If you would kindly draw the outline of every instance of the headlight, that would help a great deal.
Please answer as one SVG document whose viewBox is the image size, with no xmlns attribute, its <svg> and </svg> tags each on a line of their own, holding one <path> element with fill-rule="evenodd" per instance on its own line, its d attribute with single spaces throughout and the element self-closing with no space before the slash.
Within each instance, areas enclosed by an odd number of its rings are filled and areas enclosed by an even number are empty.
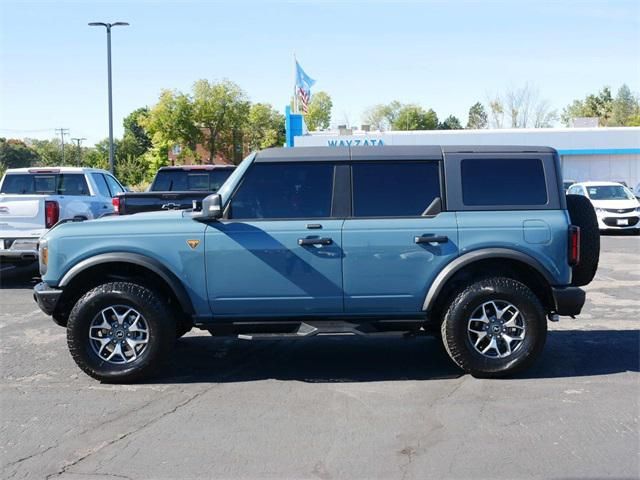
<svg viewBox="0 0 640 480">
<path fill-rule="evenodd" d="M 605 212 L 605 210 L 601 208 L 595 208 L 596 213 L 599 214 L 604 214 Z"/>
<path fill-rule="evenodd" d="M 48 242 L 45 240 L 41 240 L 39 243 L 39 266 L 40 274 L 43 275 L 47 273 L 48 259 L 49 251 L 48 246 Z"/>
</svg>

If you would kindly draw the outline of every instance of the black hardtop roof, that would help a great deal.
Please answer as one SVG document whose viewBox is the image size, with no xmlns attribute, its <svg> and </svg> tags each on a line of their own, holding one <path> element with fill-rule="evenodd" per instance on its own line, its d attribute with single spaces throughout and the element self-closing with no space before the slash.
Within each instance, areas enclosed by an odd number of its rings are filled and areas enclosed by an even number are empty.
<svg viewBox="0 0 640 480">
<path fill-rule="evenodd" d="M 429 145 L 410 146 L 404 145 L 396 145 L 392 146 L 378 146 L 336 147 L 326 146 L 282 148 L 272 148 L 260 151 L 256 155 L 255 162 L 289 162 L 312 161 L 355 161 L 392 159 L 397 160 L 430 159 L 437 160 L 442 159 L 443 154 L 452 153 L 557 153 L 554 148 L 543 146 L 507 146 L 473 145 L 451 146 Z"/>
</svg>

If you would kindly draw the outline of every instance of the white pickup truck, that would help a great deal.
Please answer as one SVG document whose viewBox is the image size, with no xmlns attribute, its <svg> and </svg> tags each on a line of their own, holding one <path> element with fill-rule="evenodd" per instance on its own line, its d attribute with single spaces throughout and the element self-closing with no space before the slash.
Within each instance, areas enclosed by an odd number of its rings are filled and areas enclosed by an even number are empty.
<svg viewBox="0 0 640 480">
<path fill-rule="evenodd" d="M 20 264 L 31 263 L 37 260 L 37 244 L 39 239 L 45 232 L 59 221 L 69 219 L 88 220 L 112 213 L 114 209 L 112 200 L 117 194 L 125 191 L 121 184 L 108 172 L 100 169 L 71 167 L 40 167 L 12 169 L 7 170 L 0 184 L 0 271 Z"/>
</svg>

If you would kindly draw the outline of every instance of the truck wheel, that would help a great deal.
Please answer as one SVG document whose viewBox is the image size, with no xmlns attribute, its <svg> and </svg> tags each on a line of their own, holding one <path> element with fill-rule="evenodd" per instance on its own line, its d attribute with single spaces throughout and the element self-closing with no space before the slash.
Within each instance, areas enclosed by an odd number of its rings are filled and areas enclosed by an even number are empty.
<svg viewBox="0 0 640 480">
<path fill-rule="evenodd" d="M 477 281 L 457 294 L 447 309 L 441 328 L 444 346 L 452 360 L 465 371 L 479 377 L 499 377 L 512 374 L 530 365 L 543 349 L 546 340 L 547 326 L 545 312 L 539 300 L 527 286 L 513 279 L 501 277 L 495 277 Z"/>
<path fill-rule="evenodd" d="M 101 285 L 86 293 L 73 307 L 67 325 L 67 340 L 70 352 L 77 365 L 86 373 L 92 377 L 105 382 L 124 383 L 135 381 L 147 376 L 157 367 L 175 342 L 176 332 L 175 319 L 170 308 L 156 293 L 141 285 L 125 282 L 115 282 Z"/>
<path fill-rule="evenodd" d="M 595 276 L 598 266 L 600 250 L 600 235 L 597 218 L 593 207 L 591 203 L 586 197 L 579 195 L 566 195 L 567 206 L 572 224 L 580 227 L 580 263 L 572 268 L 572 286 L 583 286 L 589 284 Z"/>
</svg>

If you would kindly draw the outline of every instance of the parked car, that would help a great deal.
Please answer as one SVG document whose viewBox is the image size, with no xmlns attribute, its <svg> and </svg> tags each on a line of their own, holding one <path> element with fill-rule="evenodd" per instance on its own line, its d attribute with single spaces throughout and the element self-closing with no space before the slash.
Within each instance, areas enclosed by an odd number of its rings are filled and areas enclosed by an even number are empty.
<svg viewBox="0 0 640 480">
<path fill-rule="evenodd" d="M 574 185 L 570 188 L 569 193 L 584 196 L 589 199 L 595 210 L 598 220 L 599 229 L 604 231 L 609 230 L 613 231 L 620 230 L 631 230 L 636 233 L 640 233 L 640 202 L 628 188 L 621 184 L 616 182 L 582 182 Z"/>
<path fill-rule="evenodd" d="M 193 207 L 193 201 L 200 203 L 205 197 L 219 189 L 235 168 L 231 165 L 194 165 L 192 166 L 164 167 L 159 169 L 148 191 L 139 193 L 127 192 L 121 194 L 114 198 L 114 207 L 119 215 L 123 215 L 150 211 L 180 209 L 188 209 Z"/>
<path fill-rule="evenodd" d="M 634 194 L 636 198 L 636 199 L 640 200 L 640 183 L 638 183 L 635 188 Z"/>
<path fill-rule="evenodd" d="M 315 335 L 440 335 L 451 359 L 463 370 L 479 376 L 503 376 L 525 368 L 543 351 L 548 321 L 580 313 L 586 297 L 580 286 L 588 284 L 595 274 L 600 253 L 596 218 L 587 198 L 564 194 L 557 151 L 543 147 L 494 147 L 387 146 L 381 147 L 324 147 L 269 149 L 246 157 L 217 193 L 204 198 L 201 211 L 154 212 L 61 225 L 49 231 L 40 242 L 42 282 L 33 291 L 40 308 L 66 329 L 71 355 L 81 369 L 98 380 L 127 383 L 147 376 L 168 354 L 176 339 L 194 326 L 218 336 L 236 335 L 244 339 L 309 337 Z"/>
<path fill-rule="evenodd" d="M 97 218 L 106 213 L 113 212 L 112 197 L 125 190 L 116 178 L 106 171 L 97 169 L 69 167 L 20 168 L 7 170 L 0 184 L 0 262 L 27 263 L 37 260 L 37 245 L 39 238 L 59 221 L 67 219 L 84 220 Z"/>
</svg>

